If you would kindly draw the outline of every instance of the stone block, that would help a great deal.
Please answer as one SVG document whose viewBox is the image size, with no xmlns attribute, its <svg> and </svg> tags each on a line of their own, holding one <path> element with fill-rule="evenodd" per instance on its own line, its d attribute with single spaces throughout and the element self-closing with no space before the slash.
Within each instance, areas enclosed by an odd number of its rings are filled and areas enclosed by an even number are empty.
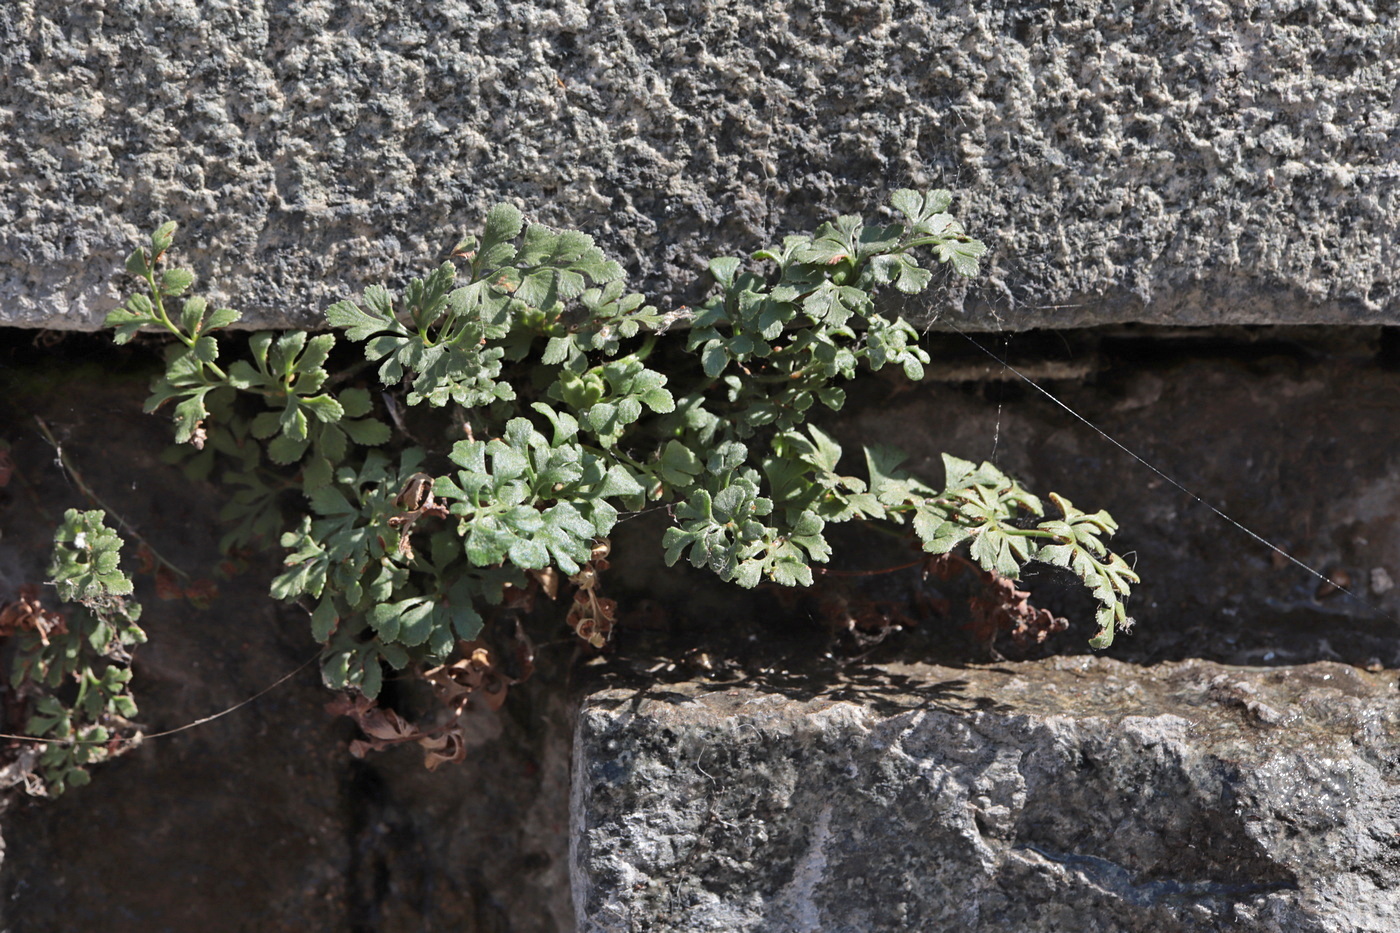
<svg viewBox="0 0 1400 933">
<path fill-rule="evenodd" d="M 573 881 L 580 931 L 855 933 L 898 930 L 1040 931 L 1372 933 L 1400 929 L 1400 790 L 1400 700 L 1394 671 L 1372 674 L 1332 662 L 1268 669 L 1189 661 L 1144 668 L 1084 657 L 987 667 L 890 666 L 822 680 L 780 677 L 739 687 L 700 683 L 599 691 L 584 706 L 575 749 Z"/>
<path fill-rule="evenodd" d="M 1400 51 L 1393 0 L 1334 5 L 1287 0 L 981 4 L 859 0 L 826 3 L 520 2 L 485 6 L 464 0 L 209 0 L 205 3 L 31 0 L 0 7 L 0 324 L 92 330 L 119 300 L 121 260 L 142 234 L 166 218 L 183 224 L 180 246 L 212 292 L 262 326 L 317 326 L 328 303 L 381 281 L 397 285 L 431 267 L 492 202 L 511 199 L 537 221 L 588 230 L 664 308 L 702 297 L 707 258 L 748 252 L 843 212 L 874 210 L 896 186 L 960 188 L 959 214 L 994 250 L 982 278 L 906 307 L 916 321 L 1017 329 L 1134 321 L 1168 324 L 1394 322 L 1400 309 L 1394 270 L 1400 262 L 1400 116 L 1393 105 Z"/>
</svg>

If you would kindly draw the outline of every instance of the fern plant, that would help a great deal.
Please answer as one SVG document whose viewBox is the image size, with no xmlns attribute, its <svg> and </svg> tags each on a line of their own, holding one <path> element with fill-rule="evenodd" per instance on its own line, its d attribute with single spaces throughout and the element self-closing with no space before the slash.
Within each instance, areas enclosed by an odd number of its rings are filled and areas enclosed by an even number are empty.
<svg viewBox="0 0 1400 933">
<path fill-rule="evenodd" d="M 25 725 L 26 734 L 42 739 L 32 763 L 23 771 L 31 794 L 58 797 L 68 788 L 89 784 L 88 767 L 130 749 L 139 739 L 139 729 L 132 721 L 138 711 L 130 687 L 131 648 L 147 640 L 138 623 L 141 606 L 128 598 L 133 591 L 132 581 L 120 570 L 121 537 L 105 525 L 104 512 L 68 510 L 55 535 L 49 577 L 66 612 L 47 610 L 34 587 L 23 588 L 19 599 L 0 612 L 0 633 L 18 636 L 10 682 L 31 711 Z"/>
<path fill-rule="evenodd" d="M 934 280 L 929 258 L 969 277 L 986 249 L 949 212 L 951 193 L 902 190 L 892 195 L 892 222 L 870 223 L 849 215 L 747 257 L 714 259 L 712 295 L 696 310 L 661 312 L 625 287 L 622 270 L 584 234 L 528 224 L 510 204 L 491 209 L 480 234 L 460 240 L 447 261 L 397 295 L 381 285 L 328 308 L 327 323 L 360 351 L 378 386 L 354 384 L 355 372 L 334 376 L 326 369 L 337 334 L 259 333 L 248 339 L 250 358 L 223 363 L 220 336 L 240 315 L 188 296 L 194 275 L 165 263 L 175 227 L 166 223 L 126 263 L 142 288 L 106 320 L 120 344 L 145 329 L 174 337 L 146 408 L 172 410 L 177 442 L 191 446 L 188 469 L 228 487 L 229 549 L 278 540 L 287 552 L 272 595 L 307 606 L 327 686 L 378 695 L 387 669 L 437 670 L 471 653 L 488 609 L 532 577 L 568 577 L 581 587 L 569 622 L 595 645 L 607 639 L 613 607 L 596 594 L 608 538 L 621 514 L 669 503 L 674 519 L 661 542 L 670 565 L 683 559 L 739 586 L 811 584 L 813 565 L 829 560 L 828 527 L 855 519 L 907 525 L 930 555 L 962 548 L 982 567 L 1013 579 L 1032 560 L 1068 569 L 1099 599 L 1097 647 L 1130 624 L 1124 604 L 1136 574 L 1104 542 L 1117 528 L 1105 512 L 1087 513 L 1051 493 L 1048 505 L 995 467 L 945 456 L 943 484 L 937 487 L 903 472 L 898 451 L 868 446 L 860 468 L 845 467 L 841 446 L 808 420 L 817 406 L 839 412 L 850 379 L 891 365 L 917 381 L 929 359 L 910 323 L 881 312 L 880 293 L 919 294 Z M 439 412 L 452 433 L 448 443 L 422 445 L 389 424 L 414 407 Z"/>
</svg>

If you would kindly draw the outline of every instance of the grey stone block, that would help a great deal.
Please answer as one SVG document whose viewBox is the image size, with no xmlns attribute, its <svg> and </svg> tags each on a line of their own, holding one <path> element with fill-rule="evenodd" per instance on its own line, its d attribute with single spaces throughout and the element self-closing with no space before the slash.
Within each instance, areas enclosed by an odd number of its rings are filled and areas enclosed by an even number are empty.
<svg viewBox="0 0 1400 933">
<path fill-rule="evenodd" d="M 1372 675 L 1334 662 L 1266 670 L 1186 661 L 1144 669 L 1106 660 L 1075 658 L 988 668 L 889 667 L 822 684 L 795 679 L 728 688 L 697 683 L 597 693 L 586 703 L 579 726 L 574 770 L 574 893 L 581 931 L 871 933 L 890 930 L 1145 933 L 1213 931 L 1393 931 L 1400 928 L 1400 825 L 1397 821 L 1400 703 L 1393 672 Z"/>
<path fill-rule="evenodd" d="M 1200 325 L 1230 322 L 1383 322 L 1397 319 L 1400 40 L 1394 0 L 1351 3 L 1177 0 L 1127 6 L 1106 0 L 1000 5 L 869 0 L 788 3 L 572 2 L 473 3 L 462 0 L 150 0 L 21 0 L 0 7 L 0 323 L 91 330 L 118 300 L 121 260 L 141 234 L 165 218 L 183 223 L 182 248 L 214 293 L 262 325 L 314 325 L 329 301 L 424 270 L 495 201 L 511 199 L 538 221 L 591 231 L 663 305 L 695 301 L 707 257 L 745 253 L 842 212 L 871 210 L 892 186 L 950 186 L 966 192 L 957 210 L 995 250 L 982 279 L 906 308 L 923 323 L 940 313 L 964 326 L 1072 326 L 1127 320 Z"/>
</svg>

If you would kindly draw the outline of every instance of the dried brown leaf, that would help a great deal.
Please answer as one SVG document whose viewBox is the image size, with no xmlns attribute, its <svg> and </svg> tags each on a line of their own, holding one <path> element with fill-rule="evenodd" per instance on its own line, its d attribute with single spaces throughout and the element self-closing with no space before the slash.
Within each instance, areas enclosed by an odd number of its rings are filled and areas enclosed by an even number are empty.
<svg viewBox="0 0 1400 933">
<path fill-rule="evenodd" d="M 419 744 L 425 751 L 424 765 L 430 771 L 434 771 L 443 764 L 453 764 L 463 762 L 466 757 L 466 743 L 459 724 L 453 723 L 444 731 L 437 735 L 420 739 Z"/>
<path fill-rule="evenodd" d="M 49 645 L 49 636 L 67 634 L 66 618 L 60 613 L 45 608 L 40 601 L 38 587 L 32 584 L 25 584 L 20 587 L 17 600 L 0 608 L 0 636 L 7 636 L 26 631 L 35 632 L 45 646 Z"/>
</svg>

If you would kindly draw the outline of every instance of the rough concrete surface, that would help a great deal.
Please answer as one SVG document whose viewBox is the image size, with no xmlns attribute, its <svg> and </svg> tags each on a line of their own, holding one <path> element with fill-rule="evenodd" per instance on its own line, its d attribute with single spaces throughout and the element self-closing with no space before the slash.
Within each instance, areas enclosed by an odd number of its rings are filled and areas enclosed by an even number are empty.
<svg viewBox="0 0 1400 933">
<path fill-rule="evenodd" d="M 573 870 L 580 931 L 839 933 L 904 930 L 1011 931 L 1380 933 L 1400 928 L 1400 770 L 1400 700 L 1394 671 L 1374 675 L 1326 662 L 1286 669 L 1234 668 L 1196 660 L 1144 669 L 1105 659 L 1080 658 L 973 668 L 902 665 L 807 683 L 791 678 L 732 687 L 693 682 L 594 694 L 582 713 L 575 749 Z"/>
<path fill-rule="evenodd" d="M 1400 204 L 1400 41 L 1395 0 L 1337 3 L 1296 0 L 935 4 L 890 0 L 532 3 L 401 0 L 10 0 L 0 8 L 0 322 L 34 327 L 92 329 L 118 300 L 120 262 L 142 233 L 168 217 L 184 224 L 179 246 L 214 292 L 261 324 L 315 324 L 329 301 L 423 271 L 497 199 L 514 200 L 535 220 L 589 230 L 662 304 L 695 301 L 707 257 L 745 253 L 842 212 L 871 210 L 897 185 L 962 188 L 958 211 L 994 250 L 980 281 L 907 309 L 923 322 L 951 305 L 970 326 L 1071 326 L 1132 319 L 1165 323 L 1394 321 Z"/>
</svg>

